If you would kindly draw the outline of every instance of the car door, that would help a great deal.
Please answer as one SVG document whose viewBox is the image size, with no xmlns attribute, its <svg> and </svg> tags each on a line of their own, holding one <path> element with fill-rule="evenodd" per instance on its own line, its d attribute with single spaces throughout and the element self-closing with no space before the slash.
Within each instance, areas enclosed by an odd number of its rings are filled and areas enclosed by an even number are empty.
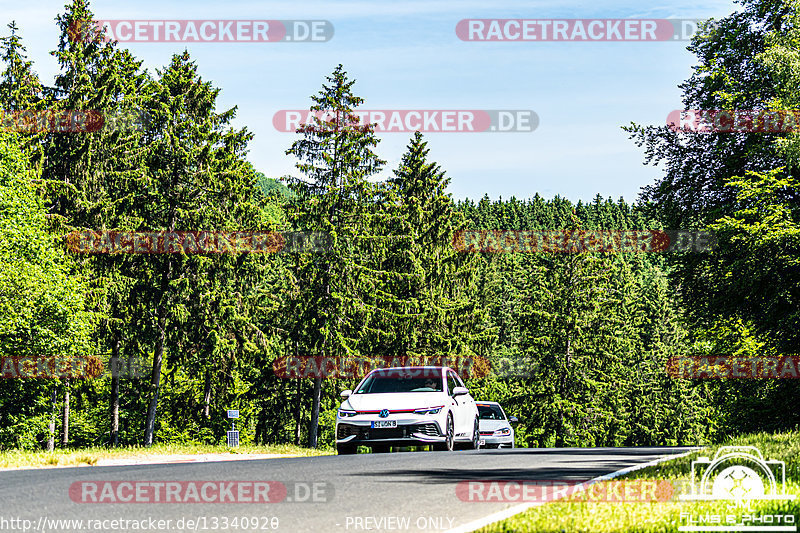
<svg viewBox="0 0 800 533">
<path fill-rule="evenodd" d="M 471 412 L 469 404 L 471 398 L 468 394 L 455 397 L 452 396 L 454 387 L 463 387 L 464 385 L 453 370 L 449 370 L 447 376 L 449 392 L 455 404 L 454 409 L 454 417 L 455 435 L 462 437 L 471 435 L 473 421 L 469 416 Z"/>
</svg>

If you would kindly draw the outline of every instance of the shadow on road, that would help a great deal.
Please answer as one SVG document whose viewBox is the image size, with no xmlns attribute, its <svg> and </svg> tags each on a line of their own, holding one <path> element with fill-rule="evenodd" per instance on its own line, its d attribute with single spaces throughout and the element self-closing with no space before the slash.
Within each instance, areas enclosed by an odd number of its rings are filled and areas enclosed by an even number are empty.
<svg viewBox="0 0 800 533">
<path fill-rule="evenodd" d="M 390 469 L 376 469 L 348 474 L 354 477 L 370 478 L 370 481 L 393 483 L 449 484 L 470 480 L 493 481 L 519 481 L 532 480 L 573 481 L 577 482 L 586 481 L 633 465 L 628 456 L 639 456 L 643 463 L 664 455 L 681 453 L 690 449 L 670 447 L 654 448 L 534 449 L 516 449 L 455 452 L 455 456 L 468 461 L 470 456 L 484 459 L 488 456 L 502 457 L 505 464 L 510 456 L 518 455 L 541 454 L 556 462 L 530 468 L 511 468 L 506 466 L 495 468 L 470 468 L 468 463 L 462 468 Z M 591 459 L 581 459 L 581 456 L 604 456 Z M 574 464 L 569 464 L 571 459 L 575 460 Z M 433 452 L 444 454 L 448 452 Z"/>
</svg>

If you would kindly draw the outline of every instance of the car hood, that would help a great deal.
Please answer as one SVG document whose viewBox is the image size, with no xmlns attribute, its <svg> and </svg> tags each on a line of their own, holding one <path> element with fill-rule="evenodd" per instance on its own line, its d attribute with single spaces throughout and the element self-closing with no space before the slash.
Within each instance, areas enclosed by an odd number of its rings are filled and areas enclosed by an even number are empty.
<svg viewBox="0 0 800 533">
<path fill-rule="evenodd" d="M 448 398 L 444 393 L 438 392 L 417 392 L 413 393 L 396 393 L 362 394 L 351 395 L 342 405 L 342 409 L 350 409 L 358 411 L 378 411 L 383 409 L 396 410 L 400 410 L 415 409 L 447 405 L 449 403 Z"/>
<path fill-rule="evenodd" d="M 506 427 L 510 427 L 509 421 L 505 420 L 479 420 L 479 431 L 494 431 Z"/>
</svg>

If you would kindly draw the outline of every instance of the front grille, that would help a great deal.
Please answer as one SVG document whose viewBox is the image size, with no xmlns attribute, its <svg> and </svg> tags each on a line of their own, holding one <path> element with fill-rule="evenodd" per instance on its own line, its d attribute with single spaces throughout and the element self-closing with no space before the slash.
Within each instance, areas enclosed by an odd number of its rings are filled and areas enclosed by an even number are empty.
<svg viewBox="0 0 800 533">
<path fill-rule="evenodd" d="M 432 422 L 427 423 L 406 425 L 401 425 L 396 428 L 373 428 L 348 424 L 340 423 L 338 427 L 337 435 L 337 439 L 343 439 L 356 434 L 356 440 L 389 439 L 396 439 L 412 437 L 413 433 L 421 433 L 427 436 L 441 436 L 438 426 Z"/>
<path fill-rule="evenodd" d="M 362 432 L 362 438 L 367 438 L 366 435 L 370 439 L 390 439 L 403 438 L 408 435 L 408 426 L 399 426 L 395 428 L 382 428 L 376 429 L 368 428 Z"/>
<path fill-rule="evenodd" d="M 441 436 L 441 434 L 436 423 L 428 423 L 418 424 L 414 432 L 421 433 L 433 437 Z"/>
<path fill-rule="evenodd" d="M 337 435 L 337 439 L 343 439 L 351 435 L 358 435 L 359 430 L 359 426 L 348 424 L 339 424 L 338 429 Z"/>
</svg>

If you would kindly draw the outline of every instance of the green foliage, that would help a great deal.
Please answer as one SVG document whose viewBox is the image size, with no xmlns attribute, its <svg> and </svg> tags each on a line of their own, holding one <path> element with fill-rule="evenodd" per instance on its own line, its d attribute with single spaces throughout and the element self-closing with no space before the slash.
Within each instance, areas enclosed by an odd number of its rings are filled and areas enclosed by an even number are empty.
<svg viewBox="0 0 800 533">
<path fill-rule="evenodd" d="M 84 274 L 64 252 L 59 237 L 49 232 L 45 208 L 33 184 L 34 174 L 28 167 L 16 137 L 0 133 L 0 357 L 56 357 L 65 361 L 91 353 L 93 324 L 96 318 L 86 307 L 84 295 L 85 287 Z M 42 444 L 44 427 L 43 409 L 50 392 L 58 383 L 35 380 L 3 379 L 0 383 L 0 427 L 4 428 L 0 447 L 11 446 L 29 448 Z"/>
<path fill-rule="evenodd" d="M 677 228 L 707 227 L 716 232 L 719 244 L 713 253 L 676 255 L 670 262 L 670 281 L 677 288 L 690 336 L 690 353 L 698 355 L 796 355 L 798 343 L 798 234 L 797 133 L 675 133 L 663 127 L 627 127 L 638 145 L 645 147 L 646 162 L 665 164 L 665 174 L 643 196 L 654 204 L 660 220 Z M 721 19 L 694 38 L 689 48 L 699 59 L 692 76 L 681 85 L 686 109 L 755 109 L 792 110 L 798 106 L 800 4 L 794 0 L 744 0 L 742 10 Z M 797 385 L 791 380 L 735 380 L 704 385 L 704 394 L 718 409 L 714 427 L 720 437 L 761 429 L 778 430 L 792 427 L 800 418 L 796 405 Z"/>
<path fill-rule="evenodd" d="M 242 443 L 291 443 L 332 448 L 338 391 L 355 383 L 281 379 L 272 372 L 273 362 L 285 356 L 481 356 L 493 364 L 493 374 L 467 379 L 475 398 L 499 401 L 518 418 L 518 446 L 654 445 L 707 443 L 746 431 L 783 429 L 797 423 L 796 385 L 781 381 L 736 383 L 678 380 L 666 375 L 666 360 L 679 355 L 782 354 L 798 346 L 798 189 L 793 135 L 689 135 L 633 125 L 629 130 L 651 162 L 666 162 L 666 173 L 635 203 L 600 197 L 575 204 L 562 197 L 455 202 L 447 192 L 449 176 L 430 156 L 428 142 L 417 132 L 387 182 L 373 181 L 383 166 L 373 125 L 355 125 L 354 113 L 365 101 L 353 92 L 354 82 L 339 64 L 311 100 L 310 109 L 330 114 L 301 128 L 286 154 L 296 159 L 299 176 L 277 180 L 260 173 L 245 159 L 252 133 L 232 128 L 237 109 L 217 110 L 218 88 L 201 76 L 201 68 L 184 51 L 151 75 L 131 53 L 111 41 L 70 39 L 71 24 L 93 18 L 86 0 L 74 0 L 57 19 L 62 34 L 54 54 L 60 66 L 52 88 L 40 84 L 14 24 L 0 46 L 5 68 L 0 78 L 2 108 L 100 109 L 109 112 L 144 110 L 150 121 L 134 129 L 0 137 L 0 355 L 142 357 L 148 364 L 146 380 L 100 378 L 86 382 L 0 380 L 0 448 L 36 449 L 51 437 L 48 426 L 69 396 L 71 415 L 68 446 L 170 442 L 223 443 L 229 425 L 224 410 L 239 407 Z M 762 107 L 789 109 L 797 105 L 798 5 L 776 0 L 746 0 L 743 8 L 697 36 L 689 48 L 699 58 L 694 73 L 682 87 L 687 108 Z M 713 254 L 497 254 L 457 252 L 451 244 L 456 230 L 653 229 L 707 227 L 717 232 L 720 246 Z M 59 242 L 59 234 L 82 228 L 97 230 L 287 230 L 325 233 L 331 241 L 325 250 L 300 254 L 206 254 L 69 256 Z"/>
</svg>

